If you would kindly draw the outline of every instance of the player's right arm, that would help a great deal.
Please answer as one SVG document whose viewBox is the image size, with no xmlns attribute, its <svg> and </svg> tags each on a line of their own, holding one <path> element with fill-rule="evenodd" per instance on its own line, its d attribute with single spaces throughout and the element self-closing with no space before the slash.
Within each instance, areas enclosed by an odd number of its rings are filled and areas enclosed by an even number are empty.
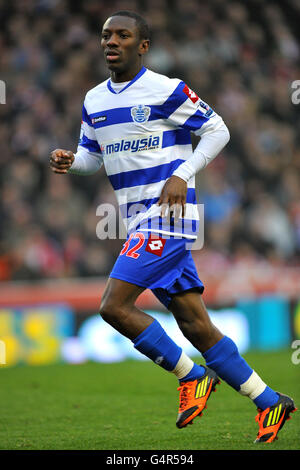
<svg viewBox="0 0 300 470">
<path fill-rule="evenodd" d="M 68 172 L 74 161 L 75 157 L 72 151 L 70 151 L 62 149 L 57 149 L 50 153 L 50 167 L 54 173 L 60 174 L 64 174 Z"/>
<path fill-rule="evenodd" d="M 57 149 L 52 152 L 50 156 L 50 166 L 53 172 L 61 174 L 72 173 L 82 175 L 89 175 L 94 173 L 100 169 L 103 163 L 103 157 L 90 116 L 89 116 L 84 102 L 82 110 L 82 118 L 80 138 L 75 156 L 72 151 L 61 149 Z"/>
</svg>

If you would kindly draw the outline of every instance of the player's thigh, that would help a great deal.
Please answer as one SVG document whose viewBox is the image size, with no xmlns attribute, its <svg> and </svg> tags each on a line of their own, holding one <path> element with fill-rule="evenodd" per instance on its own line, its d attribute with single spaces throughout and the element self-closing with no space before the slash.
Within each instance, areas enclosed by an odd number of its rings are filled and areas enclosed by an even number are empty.
<svg viewBox="0 0 300 470">
<path fill-rule="evenodd" d="M 138 296 L 142 293 L 145 288 L 130 283 L 125 281 L 114 278 L 109 278 L 106 285 L 101 301 L 100 311 L 104 309 L 111 308 L 116 308 L 120 306 L 129 306 L 134 304 Z"/>
</svg>

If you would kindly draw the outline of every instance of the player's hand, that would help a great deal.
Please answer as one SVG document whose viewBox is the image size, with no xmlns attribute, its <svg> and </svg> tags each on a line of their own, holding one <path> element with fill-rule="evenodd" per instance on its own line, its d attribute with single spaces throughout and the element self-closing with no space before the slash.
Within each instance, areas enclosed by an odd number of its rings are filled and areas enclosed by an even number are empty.
<svg viewBox="0 0 300 470">
<path fill-rule="evenodd" d="M 67 173 L 71 166 L 75 158 L 73 153 L 74 152 L 61 149 L 57 149 L 50 153 L 50 167 L 52 171 L 59 174 L 63 174 Z"/>
<path fill-rule="evenodd" d="M 162 207 L 161 212 L 161 217 L 166 217 L 168 211 L 173 213 L 173 218 L 177 221 L 180 216 L 184 217 L 185 213 L 185 207 L 187 191 L 187 183 L 182 179 L 176 176 L 171 176 L 166 182 L 163 188 L 161 193 L 160 198 L 157 204 Z"/>
</svg>

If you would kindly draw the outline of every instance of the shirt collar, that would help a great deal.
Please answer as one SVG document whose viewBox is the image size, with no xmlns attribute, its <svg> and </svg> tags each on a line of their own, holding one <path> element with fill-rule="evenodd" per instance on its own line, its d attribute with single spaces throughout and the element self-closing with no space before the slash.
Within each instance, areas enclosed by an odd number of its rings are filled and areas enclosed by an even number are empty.
<svg viewBox="0 0 300 470">
<path fill-rule="evenodd" d="M 147 70 L 144 66 L 143 66 L 136 76 L 122 89 L 118 92 L 115 91 L 112 87 L 111 83 L 111 79 L 108 80 L 107 85 L 108 88 L 110 92 L 111 92 L 114 94 L 118 94 L 123 92 L 142 76 Z"/>
</svg>

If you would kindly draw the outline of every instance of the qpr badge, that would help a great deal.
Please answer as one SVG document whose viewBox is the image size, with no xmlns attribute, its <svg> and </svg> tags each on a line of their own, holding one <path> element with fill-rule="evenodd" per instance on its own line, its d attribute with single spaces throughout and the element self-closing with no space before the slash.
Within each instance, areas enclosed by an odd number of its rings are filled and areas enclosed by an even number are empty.
<svg viewBox="0 0 300 470">
<path fill-rule="evenodd" d="M 148 121 L 151 112 L 151 108 L 149 106 L 143 105 L 138 105 L 131 108 L 131 114 L 133 121 L 134 121 L 138 123 L 143 123 Z"/>
</svg>

